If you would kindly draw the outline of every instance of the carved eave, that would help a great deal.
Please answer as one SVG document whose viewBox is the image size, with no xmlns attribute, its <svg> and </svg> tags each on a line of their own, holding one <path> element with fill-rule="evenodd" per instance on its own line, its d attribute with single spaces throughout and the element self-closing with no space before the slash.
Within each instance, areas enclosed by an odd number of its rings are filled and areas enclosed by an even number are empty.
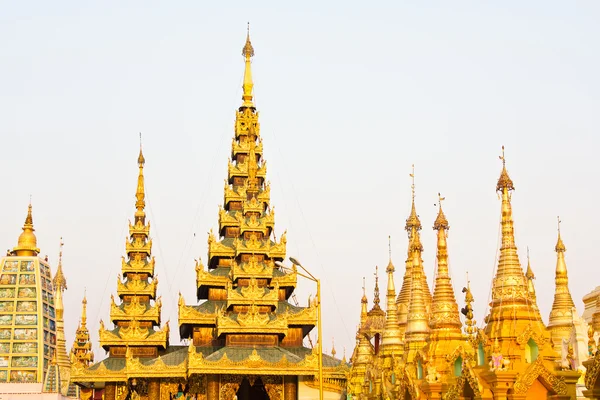
<svg viewBox="0 0 600 400">
<path fill-rule="evenodd" d="M 179 325 L 205 325 L 216 326 L 217 316 L 217 312 L 203 312 L 191 306 L 188 306 L 184 304 L 179 304 L 178 311 L 178 321 Z"/>
<path fill-rule="evenodd" d="M 120 321 L 128 321 L 135 319 L 142 321 L 149 321 L 156 325 L 160 324 L 161 303 L 156 303 L 152 306 L 148 306 L 137 301 L 137 297 L 133 297 L 131 303 L 124 303 L 118 306 L 113 301 L 111 305 L 110 317 L 113 322 Z"/>
<path fill-rule="evenodd" d="M 118 328 L 117 333 L 104 329 L 99 330 L 100 346 L 107 350 L 111 347 L 116 346 L 133 346 L 156 347 L 166 348 L 168 346 L 169 330 L 167 325 L 161 331 L 155 331 L 150 328 L 141 328 L 133 324 L 128 328 Z"/>
<path fill-rule="evenodd" d="M 208 253 L 209 261 L 216 257 L 232 258 L 236 256 L 236 252 L 234 248 L 228 246 L 216 240 L 215 236 L 211 233 L 208 240 Z"/>
<path fill-rule="evenodd" d="M 271 318 L 272 314 L 266 313 L 255 313 L 250 312 L 238 314 L 236 319 L 232 319 L 230 315 L 226 315 L 220 314 L 217 318 L 217 336 L 228 333 L 249 334 L 254 334 L 258 332 L 261 334 L 270 334 L 287 335 L 288 329 L 288 325 L 287 316 L 283 315 L 275 316 L 274 320 Z"/>
<path fill-rule="evenodd" d="M 279 287 L 277 284 L 271 289 L 263 287 L 259 287 L 254 283 L 249 286 L 241 287 L 234 289 L 229 281 L 227 289 L 227 307 L 234 305 L 268 305 L 276 307 L 278 303 L 278 295 Z"/>
<path fill-rule="evenodd" d="M 128 382 L 128 377 L 124 369 L 116 370 L 108 369 L 102 361 L 97 368 L 93 369 L 88 368 L 83 365 L 78 363 L 74 363 L 71 368 L 71 374 L 70 378 L 71 382 L 76 383 L 84 384 L 100 382 Z"/>
<path fill-rule="evenodd" d="M 219 231 L 222 232 L 225 227 L 239 227 L 241 224 L 240 218 L 238 216 L 239 212 L 235 211 L 227 211 L 220 206 L 219 207 Z"/>
<path fill-rule="evenodd" d="M 215 275 L 210 273 L 210 272 L 203 269 L 200 269 L 196 271 L 197 288 L 206 287 L 214 287 L 225 288 L 229 279 L 227 276 Z"/>
<path fill-rule="evenodd" d="M 145 364 L 141 362 L 139 358 L 129 357 L 126 358 L 126 372 L 129 378 L 135 377 L 140 378 L 187 378 L 187 360 L 183 360 L 179 365 L 169 365 L 165 363 L 161 356 L 156 358 L 152 364 Z"/>
<path fill-rule="evenodd" d="M 205 359 L 201 353 L 196 352 L 195 348 L 191 347 L 188 358 L 188 374 L 229 374 L 238 375 L 242 374 L 271 375 L 314 375 L 318 373 L 318 358 L 317 354 L 310 354 L 297 363 L 291 362 L 284 356 L 277 362 L 270 362 L 261 358 L 256 349 L 252 351 L 251 355 L 242 361 L 233 361 L 229 359 L 225 353 L 222 358 L 216 361 L 210 361 Z"/>
<path fill-rule="evenodd" d="M 297 284 L 297 272 L 293 272 L 285 273 L 285 275 L 279 276 L 274 276 L 271 281 L 272 286 L 273 285 L 277 284 L 280 288 L 287 287 L 296 288 Z"/>
<path fill-rule="evenodd" d="M 244 186 L 240 186 L 234 187 L 226 181 L 224 189 L 224 204 L 226 205 L 232 202 L 242 202 L 247 200 L 246 188 Z"/>
<path fill-rule="evenodd" d="M 287 314 L 288 326 L 315 326 L 317 322 L 317 309 L 316 305 L 310 305 L 312 306 L 302 309 L 300 312 Z"/>
<path fill-rule="evenodd" d="M 271 245 L 268 254 L 269 257 L 273 259 L 278 259 L 282 260 L 285 259 L 286 251 L 286 241 L 285 237 L 282 237 L 279 243 L 271 242 L 270 245 Z"/>
<path fill-rule="evenodd" d="M 248 140 L 240 141 L 239 142 L 234 138 L 232 141 L 232 149 L 231 158 L 234 159 L 237 154 L 248 154 L 250 151 L 250 143 Z M 263 150 L 263 144 L 260 138 L 254 148 L 254 152 L 262 156 Z"/>
<path fill-rule="evenodd" d="M 128 295 L 135 295 L 148 296 L 152 299 L 155 299 L 158 280 L 155 278 L 149 282 L 141 279 L 136 279 L 126 280 L 124 284 L 121 279 L 117 279 L 117 292 L 120 297 Z"/>
<path fill-rule="evenodd" d="M 122 266 L 121 268 L 123 276 L 129 273 L 145 273 L 152 277 L 154 274 L 155 260 L 153 256 L 148 262 L 142 260 L 140 255 L 135 255 L 129 262 L 125 260 L 125 257 L 122 257 Z"/>
<path fill-rule="evenodd" d="M 247 200 L 243 202 L 243 214 L 246 215 L 250 212 L 257 213 L 262 215 L 265 209 L 265 203 L 260 201 L 255 197 L 253 197 L 249 200 Z"/>
<path fill-rule="evenodd" d="M 248 163 L 246 162 L 239 164 L 235 164 L 230 161 L 228 163 L 228 177 L 230 181 L 234 177 L 248 177 Z M 263 161 L 260 166 L 256 170 L 256 178 L 266 178 L 267 168 L 266 162 Z"/>
<path fill-rule="evenodd" d="M 135 240 L 129 241 L 131 240 L 126 240 L 126 254 L 137 253 L 145 253 L 149 256 L 151 255 L 152 241 L 151 239 L 146 242 L 133 239 Z"/>
<path fill-rule="evenodd" d="M 242 234 L 249 231 L 254 232 L 261 232 L 263 235 L 263 237 L 268 237 L 274 225 L 269 226 L 267 221 L 263 218 L 249 217 L 251 218 L 243 218 L 240 225 L 240 233 Z"/>
<path fill-rule="evenodd" d="M 273 276 L 273 267 L 268 265 L 264 262 L 259 262 L 252 260 L 249 262 L 245 262 L 240 265 L 234 260 L 232 265 L 232 269 L 233 281 L 237 281 L 238 278 L 262 278 L 271 279 Z"/>
<path fill-rule="evenodd" d="M 144 225 L 139 219 L 135 224 L 131 224 L 131 221 L 129 221 L 129 234 L 131 238 L 135 235 L 144 235 L 145 237 L 149 237 L 150 229 L 150 222 L 148 222 Z"/>
</svg>

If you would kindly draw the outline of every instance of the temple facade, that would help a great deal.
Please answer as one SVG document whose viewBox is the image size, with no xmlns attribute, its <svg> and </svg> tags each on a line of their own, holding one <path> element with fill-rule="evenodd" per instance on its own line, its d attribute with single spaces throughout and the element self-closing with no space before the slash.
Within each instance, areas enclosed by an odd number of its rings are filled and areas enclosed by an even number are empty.
<svg viewBox="0 0 600 400">
<path fill-rule="evenodd" d="M 534 281 L 535 277 L 529 259 L 525 271 L 519 261 L 514 235 L 511 198 L 514 185 L 507 171 L 503 153 L 501 174 L 496 187 L 501 199 L 501 248 L 492 288 L 489 312 L 481 325 L 473 319 L 473 298 L 469 285 L 463 288 L 465 306 L 459 309 L 448 268 L 449 248 L 446 235 L 450 227 L 442 208 L 443 197 L 439 197 L 439 213 L 432 227 L 437 233 L 436 271 L 432 295 L 427 285 L 421 255 L 423 248 L 419 232 L 422 228 L 414 203 L 414 168 L 413 173 L 413 199 L 410 214 L 406 221 L 409 243 L 402 286 L 395 302 L 394 266 L 390 260 L 387 270 L 388 276 L 387 308 L 384 313 L 379 306 L 379 284 L 376 278 L 373 308 L 368 312 L 368 299 L 363 292 L 357 342 L 351 360 L 352 365 L 348 378 L 348 397 L 363 399 L 572 399 L 598 395 L 600 389 L 594 389 L 600 364 L 594 337 L 596 328 L 578 315 L 569 290 L 565 254 L 566 248 L 559 232 L 555 250 L 557 254 L 554 301 L 547 326 L 543 321 L 537 303 Z M 600 315 L 595 309 L 598 293 L 593 292 L 586 309 L 591 309 L 589 321 Z"/>
</svg>

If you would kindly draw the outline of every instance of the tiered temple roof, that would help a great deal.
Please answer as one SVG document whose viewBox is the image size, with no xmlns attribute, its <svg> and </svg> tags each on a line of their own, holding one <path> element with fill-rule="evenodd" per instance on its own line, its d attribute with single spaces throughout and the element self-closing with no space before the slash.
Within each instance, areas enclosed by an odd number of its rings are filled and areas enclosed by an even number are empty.
<svg viewBox="0 0 600 400">
<path fill-rule="evenodd" d="M 124 357 L 127 349 L 131 348 L 133 355 L 156 356 L 159 350 L 167 349 L 169 336 L 169 328 L 168 323 L 161 329 L 154 329 L 160 327 L 161 319 L 161 299 L 156 297 L 157 279 L 154 272 L 155 260 L 151 255 L 152 241 L 149 237 L 150 223 L 146 221 L 144 176 L 143 171 L 145 160 L 141 147 L 138 158 L 139 172 L 136 193 L 136 210 L 133 224 L 129 222 L 129 236 L 125 245 L 127 258 L 122 258 L 122 277 L 117 280 L 118 305 L 111 295 L 110 318 L 115 326 L 112 330 L 105 328 L 102 320 L 99 333 L 101 346 L 115 356 Z"/>
<path fill-rule="evenodd" d="M 257 112 L 253 99 L 253 87 L 251 61 L 254 51 L 248 34 L 242 53 L 245 59 L 242 104 L 236 112 L 235 129 L 227 175 L 225 182 L 223 206 L 219 209 L 219 230 L 209 233 L 207 267 L 200 261 L 196 262 L 197 297 L 202 303 L 197 306 L 186 305 L 182 296 L 179 302 L 179 321 L 181 338 L 190 338 L 193 344 L 203 348 L 214 347 L 218 350 L 201 359 L 202 368 L 212 369 L 210 361 L 231 359 L 233 353 L 240 368 L 235 373 L 247 373 L 254 359 L 264 361 L 264 368 L 272 368 L 268 360 L 273 363 L 285 362 L 290 365 L 279 374 L 315 374 L 317 355 L 303 349 L 303 340 L 317 322 L 317 309 L 315 301 L 307 307 L 299 307 L 288 302 L 297 282 L 296 268 L 285 269 L 280 267 L 286 252 L 286 232 L 277 238 L 274 233 L 274 211 L 270 204 L 270 186 L 266 179 L 266 163 L 263 157 L 263 146 Z M 245 346 L 256 349 L 241 351 Z"/>
</svg>

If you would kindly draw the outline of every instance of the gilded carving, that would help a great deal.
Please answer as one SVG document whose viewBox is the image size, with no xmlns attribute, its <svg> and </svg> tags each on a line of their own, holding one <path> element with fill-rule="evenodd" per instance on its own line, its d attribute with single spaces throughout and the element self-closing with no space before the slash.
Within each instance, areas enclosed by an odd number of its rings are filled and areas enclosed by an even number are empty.
<svg viewBox="0 0 600 400">
<path fill-rule="evenodd" d="M 260 378 L 262 380 L 270 400 L 283 400 L 283 377 L 279 376 L 265 376 Z"/>
<path fill-rule="evenodd" d="M 242 375 L 221 375 L 220 390 L 220 399 L 234 399 L 237 392 L 242 381 Z"/>
<path fill-rule="evenodd" d="M 600 352 L 596 352 L 592 359 L 590 356 L 590 360 L 592 360 L 585 373 L 585 385 L 590 391 L 596 387 L 597 380 L 600 373 Z"/>
<path fill-rule="evenodd" d="M 533 329 L 531 324 L 529 324 L 520 335 L 517 336 L 516 341 L 521 347 L 523 349 L 531 337 L 539 347 L 543 345 L 550 339 L 543 334 L 545 333 L 538 332 Z"/>
<path fill-rule="evenodd" d="M 525 394 L 529 389 L 535 380 L 541 377 L 552 389 L 558 395 L 567 395 L 567 387 L 562 377 L 557 377 L 550 372 L 544 365 L 542 359 L 538 358 L 535 362 L 531 364 L 523 374 L 518 377 L 514 385 L 514 392 L 518 394 Z"/>
</svg>

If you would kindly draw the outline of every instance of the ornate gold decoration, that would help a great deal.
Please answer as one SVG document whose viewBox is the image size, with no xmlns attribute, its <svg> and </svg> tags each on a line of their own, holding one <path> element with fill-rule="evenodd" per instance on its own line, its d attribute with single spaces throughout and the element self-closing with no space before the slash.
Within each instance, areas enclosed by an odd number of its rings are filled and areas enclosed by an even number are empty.
<svg viewBox="0 0 600 400">
<path fill-rule="evenodd" d="M 125 257 L 122 257 L 122 265 L 121 269 L 123 274 L 132 273 L 148 273 L 151 277 L 154 273 L 155 260 L 153 256 L 148 262 L 144 261 L 140 253 L 136 253 L 131 257 L 129 261 L 126 261 Z"/>
<path fill-rule="evenodd" d="M 278 290 L 279 292 L 279 287 L 277 283 L 271 289 L 264 287 L 259 287 L 255 278 L 251 278 L 248 286 L 243 286 L 236 289 L 233 288 L 231 281 L 228 282 L 227 291 L 227 307 L 234 304 L 243 305 L 259 304 L 264 305 L 271 305 L 276 306 L 279 299 Z"/>
<path fill-rule="evenodd" d="M 149 334 L 149 330 L 146 328 L 140 328 L 139 320 L 133 319 L 126 328 L 119 328 L 119 336 L 123 339 L 127 341 L 137 341 L 145 339 Z"/>
<path fill-rule="evenodd" d="M 541 358 L 539 358 L 529 366 L 522 375 L 519 376 L 513 387 L 516 394 L 525 394 L 529 389 L 535 380 L 541 377 L 547 385 L 551 387 L 554 392 L 558 395 L 565 395 L 568 393 L 566 385 L 562 377 L 557 377 L 545 367 Z"/>
<path fill-rule="evenodd" d="M 117 280 L 117 292 L 121 295 L 146 295 L 153 299 L 155 298 L 156 294 L 156 290 L 158 283 L 158 279 L 156 276 L 149 282 L 145 280 L 140 279 L 139 274 L 132 274 L 132 279 L 124 282 L 119 277 Z"/>
<path fill-rule="evenodd" d="M 227 246 L 216 240 L 211 228 L 211 230 L 209 233 L 208 239 L 209 255 L 209 259 L 213 257 L 224 257 L 231 258 L 235 257 L 235 249 Z"/>
<path fill-rule="evenodd" d="M 589 361 L 586 363 L 585 382 L 585 386 L 590 390 L 594 389 L 597 383 L 598 377 L 600 374 L 600 351 L 595 353 L 594 357 L 590 357 Z"/>
<path fill-rule="evenodd" d="M 188 373 L 208 374 L 215 373 L 221 374 L 246 375 L 250 371 L 257 375 L 310 375 L 315 374 L 318 370 L 318 356 L 314 354 L 307 355 L 303 360 L 297 363 L 290 362 L 284 355 L 278 362 L 270 362 L 262 359 L 255 348 L 247 359 L 238 362 L 230 360 L 225 352 L 221 359 L 216 361 L 209 361 L 205 359 L 201 353 L 196 352 L 195 348 L 190 347 L 188 355 Z"/>
<path fill-rule="evenodd" d="M 139 297 L 135 296 L 132 297 L 130 303 L 125 303 L 120 307 L 115 304 L 113 295 L 111 298 L 111 308 L 110 313 L 112 321 L 125 320 L 131 320 L 133 317 L 145 321 L 151 321 L 157 324 L 160 323 L 161 302 L 159 297 L 154 306 L 148 306 L 145 304 L 139 302 Z"/>
</svg>

